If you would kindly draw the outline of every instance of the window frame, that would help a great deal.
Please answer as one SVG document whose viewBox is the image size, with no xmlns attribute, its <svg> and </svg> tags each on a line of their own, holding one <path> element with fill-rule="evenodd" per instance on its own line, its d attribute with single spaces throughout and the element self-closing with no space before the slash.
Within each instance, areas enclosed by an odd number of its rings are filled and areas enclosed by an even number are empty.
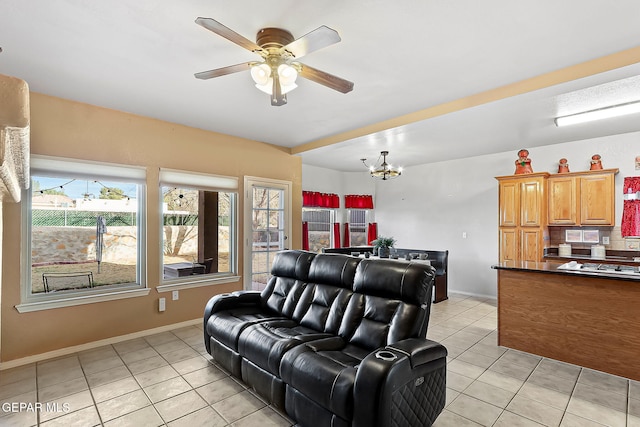
<svg viewBox="0 0 640 427">
<path fill-rule="evenodd" d="M 352 240 L 353 238 L 353 230 L 352 228 L 354 223 L 351 221 L 352 217 L 352 213 L 355 211 L 360 211 L 364 212 L 364 233 L 367 237 L 368 228 L 368 224 L 370 217 L 370 213 L 371 209 L 355 208 L 348 208 L 349 230 L 349 247 L 356 246 L 359 245 L 354 245 Z M 364 246 L 370 246 L 368 241 Z M 366 236 L 365 239 L 366 241 Z"/>
<path fill-rule="evenodd" d="M 161 249 L 159 256 L 159 285 L 155 288 L 158 293 L 170 292 L 176 290 L 186 289 L 212 285 L 238 282 L 242 278 L 238 273 L 239 244 L 238 217 L 239 189 L 237 177 L 226 176 L 165 168 L 160 168 L 158 181 L 159 195 L 158 199 L 160 216 L 158 233 L 162 247 L 164 247 L 164 234 L 163 219 L 164 215 L 163 204 L 163 187 L 173 187 L 205 191 L 229 193 L 231 205 L 229 233 L 229 272 L 214 273 L 188 276 L 179 278 L 164 279 L 164 255 Z"/>
<path fill-rule="evenodd" d="M 15 306 L 20 313 L 36 311 L 148 295 L 150 291 L 146 281 L 146 168 L 134 166 L 56 157 L 31 155 L 31 176 L 42 176 L 85 179 L 93 180 L 98 179 L 135 183 L 137 187 L 136 199 L 138 204 L 137 217 L 137 249 L 136 282 L 132 283 L 111 285 L 52 293 L 32 293 L 32 261 L 32 187 L 23 190 L 21 209 L 21 238 L 22 248 L 20 256 L 21 285 L 21 303 Z"/>
<path fill-rule="evenodd" d="M 305 210 L 312 211 L 317 211 L 319 210 L 324 211 L 328 211 L 329 213 L 328 231 L 327 232 L 329 236 L 329 248 L 335 247 L 333 228 L 333 225 L 336 219 L 337 215 L 337 208 L 313 207 L 308 207 L 302 206 L 302 216 L 304 217 Z M 308 232 L 311 233 L 311 230 Z"/>
</svg>

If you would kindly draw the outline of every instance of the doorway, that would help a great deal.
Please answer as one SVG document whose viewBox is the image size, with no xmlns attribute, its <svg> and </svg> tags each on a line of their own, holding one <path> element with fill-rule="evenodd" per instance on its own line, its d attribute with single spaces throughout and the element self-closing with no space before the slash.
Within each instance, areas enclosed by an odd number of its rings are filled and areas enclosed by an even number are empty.
<svg viewBox="0 0 640 427">
<path fill-rule="evenodd" d="M 291 211 L 291 182 L 251 177 L 245 177 L 245 236 L 244 289 L 263 291 L 269 279 L 271 267 L 275 253 L 289 247 L 288 241 L 291 231 L 290 225 Z"/>
</svg>

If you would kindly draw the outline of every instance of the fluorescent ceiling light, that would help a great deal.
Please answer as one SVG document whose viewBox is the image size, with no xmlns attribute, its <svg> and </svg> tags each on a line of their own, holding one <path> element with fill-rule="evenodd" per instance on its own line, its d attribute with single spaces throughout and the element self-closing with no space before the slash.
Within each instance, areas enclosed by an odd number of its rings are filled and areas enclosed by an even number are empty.
<svg viewBox="0 0 640 427">
<path fill-rule="evenodd" d="M 602 108 L 566 116 L 558 117 L 554 120 L 557 127 L 558 127 L 588 122 L 608 118 L 621 116 L 636 113 L 640 113 L 640 100 L 608 107 Z"/>
</svg>

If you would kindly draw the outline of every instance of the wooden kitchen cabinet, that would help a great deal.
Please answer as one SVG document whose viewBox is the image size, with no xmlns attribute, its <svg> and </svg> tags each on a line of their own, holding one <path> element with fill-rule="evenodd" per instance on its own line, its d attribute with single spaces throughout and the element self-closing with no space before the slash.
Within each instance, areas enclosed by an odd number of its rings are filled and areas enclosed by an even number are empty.
<svg viewBox="0 0 640 427">
<path fill-rule="evenodd" d="M 500 226 L 518 226 L 520 214 L 519 210 L 520 206 L 519 199 L 519 193 L 520 182 L 516 180 L 510 180 L 501 182 L 499 192 L 499 200 Z"/>
<path fill-rule="evenodd" d="M 575 225 L 579 224 L 578 217 L 578 187 L 576 183 L 576 177 L 570 176 L 565 176 L 566 174 L 555 176 L 548 178 L 548 223 L 556 225 Z"/>
<path fill-rule="evenodd" d="M 522 227 L 520 230 L 520 261 L 537 262 L 541 261 L 544 255 L 544 239 L 545 235 L 544 230 L 540 227 Z"/>
<path fill-rule="evenodd" d="M 582 225 L 606 225 L 615 226 L 615 174 L 619 171 L 616 169 L 606 173 L 580 176 L 580 221 Z"/>
<path fill-rule="evenodd" d="M 515 227 L 500 227 L 499 233 L 500 243 L 500 262 L 509 261 L 515 261 L 519 259 L 519 230 Z"/>
<path fill-rule="evenodd" d="M 543 256 L 545 239 L 548 235 L 546 226 L 547 218 L 547 198 L 546 193 L 548 172 L 496 177 L 499 182 L 499 243 L 500 261 L 540 261 Z"/>
<path fill-rule="evenodd" d="M 609 170 L 589 171 L 552 175 L 548 179 L 548 225 L 579 226 L 586 225 L 615 226 L 615 175 L 619 169 L 607 169 Z"/>
<path fill-rule="evenodd" d="M 520 185 L 520 226 L 531 226 L 536 227 L 544 225 L 545 209 L 546 202 L 545 195 L 545 182 L 544 177 L 530 180 L 523 180 Z"/>
</svg>

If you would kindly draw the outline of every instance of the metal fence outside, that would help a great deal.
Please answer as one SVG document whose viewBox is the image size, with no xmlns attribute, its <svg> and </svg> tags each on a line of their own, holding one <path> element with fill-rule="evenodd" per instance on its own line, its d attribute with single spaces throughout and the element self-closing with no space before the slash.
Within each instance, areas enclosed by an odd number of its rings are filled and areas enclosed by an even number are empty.
<svg viewBox="0 0 640 427">
<path fill-rule="evenodd" d="M 105 218 L 107 226 L 133 226 L 137 224 L 136 212 L 107 212 L 68 210 L 37 210 L 33 209 L 32 213 L 32 226 L 64 226 L 75 227 L 96 226 L 96 217 L 101 216 Z"/>
<path fill-rule="evenodd" d="M 101 216 L 105 219 L 107 227 L 112 226 L 137 226 L 137 216 L 136 212 L 117 212 L 81 211 L 73 209 L 33 209 L 32 213 L 32 226 L 73 227 L 96 227 L 96 217 Z M 198 215 L 190 214 L 168 214 L 163 216 L 163 225 L 197 225 Z"/>
</svg>

